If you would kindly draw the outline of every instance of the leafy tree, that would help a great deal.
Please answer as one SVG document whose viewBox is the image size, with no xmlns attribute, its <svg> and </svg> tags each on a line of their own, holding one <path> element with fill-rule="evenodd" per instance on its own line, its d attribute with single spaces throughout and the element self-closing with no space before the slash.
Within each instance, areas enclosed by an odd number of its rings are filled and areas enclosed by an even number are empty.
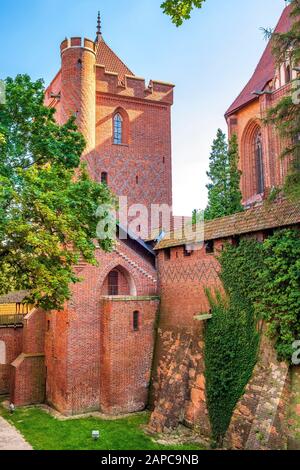
<svg viewBox="0 0 300 470">
<path fill-rule="evenodd" d="M 44 106 L 44 89 L 42 81 L 32 82 L 28 75 L 18 75 L 15 80 L 8 78 L 6 82 L 6 103 L 0 106 L 0 132 L 2 137 L 0 143 L 0 292 L 5 293 L 13 289 L 25 289 L 31 292 L 28 300 L 46 309 L 60 309 L 70 296 L 70 284 L 80 281 L 73 270 L 80 257 L 89 263 L 96 264 L 94 240 L 98 221 L 96 215 L 97 207 L 102 204 L 112 204 L 113 198 L 108 188 L 91 180 L 80 160 L 85 145 L 84 138 L 78 131 L 73 116 L 65 125 L 60 126 L 55 122 L 54 115 L 55 111 Z M 105 250 L 111 250 L 113 240 L 109 238 L 98 243 Z"/>
<path fill-rule="evenodd" d="M 266 120 L 267 123 L 275 125 L 278 130 L 283 142 L 287 143 L 281 155 L 281 158 L 291 158 L 291 163 L 290 170 L 285 182 L 284 189 L 286 194 L 295 199 L 300 199 L 300 110 L 299 93 L 299 82 L 298 80 L 292 88 L 292 92 L 286 96 L 275 106 L 269 110 Z M 292 0 L 291 5 L 292 26 L 289 31 L 285 33 L 274 33 L 272 37 L 273 47 L 273 53 L 278 66 L 290 59 L 292 65 L 299 66 L 300 60 L 300 4 L 299 0 Z"/>
<path fill-rule="evenodd" d="M 185 19 L 190 19 L 192 10 L 195 8 L 201 8 L 205 0 L 165 0 L 161 6 L 164 12 L 171 17 L 172 21 L 177 27 L 181 25 Z"/>
<path fill-rule="evenodd" d="M 256 310 L 258 315 L 268 323 L 270 336 L 276 339 L 276 348 L 280 359 L 283 359 L 291 362 L 293 351 L 293 342 L 300 339 L 300 234 L 298 230 L 281 230 L 265 241 L 263 247 L 264 261 L 262 266 L 258 273 L 258 279 L 256 299 Z"/>
<path fill-rule="evenodd" d="M 228 215 L 243 211 L 242 200 L 242 195 L 240 187 L 241 172 L 238 167 L 239 161 L 239 152 L 237 135 L 234 133 L 230 140 L 229 145 L 228 155 L 229 167 L 229 180 L 228 193 L 229 191 L 228 201 L 229 205 L 228 210 Z"/>
<path fill-rule="evenodd" d="M 208 205 L 205 211 L 205 220 L 211 220 L 232 214 L 243 210 L 241 203 L 242 198 L 239 186 L 241 173 L 238 169 L 238 145 L 236 136 L 233 136 L 228 147 L 226 136 L 219 128 L 216 138 L 213 143 L 210 158 L 210 168 L 207 174 L 211 182 L 207 185 L 208 193 Z"/>
<path fill-rule="evenodd" d="M 208 190 L 208 206 L 205 211 L 205 219 L 210 220 L 227 215 L 226 214 L 225 202 L 228 191 L 228 175 L 229 171 L 228 156 L 228 146 L 226 136 L 221 129 L 218 129 L 216 138 L 213 142 L 210 158 L 210 165 L 209 172 L 206 173 L 211 182 L 206 186 Z"/>
</svg>

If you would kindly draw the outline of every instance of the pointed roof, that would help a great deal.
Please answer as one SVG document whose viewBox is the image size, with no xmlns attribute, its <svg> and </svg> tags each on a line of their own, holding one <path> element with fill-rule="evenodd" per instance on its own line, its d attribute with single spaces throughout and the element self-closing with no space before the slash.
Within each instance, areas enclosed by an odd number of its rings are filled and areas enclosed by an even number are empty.
<svg viewBox="0 0 300 470">
<path fill-rule="evenodd" d="M 253 75 L 245 87 L 227 111 L 225 115 L 227 117 L 257 98 L 253 94 L 254 91 L 262 91 L 265 87 L 274 77 L 276 69 L 275 62 L 272 52 L 272 44 L 270 40 L 258 64 Z M 274 32 L 279 33 L 286 32 L 290 29 L 291 23 L 291 18 L 290 14 L 291 10 L 291 5 L 288 5 L 284 10 L 276 27 Z"/>
<path fill-rule="evenodd" d="M 120 80 L 124 80 L 126 74 L 127 75 L 134 76 L 134 74 L 122 61 L 112 50 L 106 43 L 102 37 L 100 37 L 98 43 L 96 58 L 96 63 L 99 65 L 104 65 L 107 72 L 113 72 L 119 75 Z"/>
</svg>

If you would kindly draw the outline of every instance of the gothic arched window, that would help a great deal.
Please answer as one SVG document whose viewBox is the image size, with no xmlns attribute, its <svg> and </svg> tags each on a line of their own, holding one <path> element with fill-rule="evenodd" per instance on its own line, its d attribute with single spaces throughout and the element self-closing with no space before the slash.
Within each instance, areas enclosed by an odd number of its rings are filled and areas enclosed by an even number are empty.
<svg viewBox="0 0 300 470">
<path fill-rule="evenodd" d="M 123 142 L 123 121 L 122 117 L 120 113 L 118 113 L 114 115 L 114 144 L 122 144 Z"/>
<path fill-rule="evenodd" d="M 265 188 L 264 175 L 263 153 L 263 147 L 261 130 L 259 129 L 258 129 L 255 135 L 254 148 L 255 157 L 256 171 L 256 176 L 257 194 L 261 194 L 263 193 Z"/>
<path fill-rule="evenodd" d="M 108 276 L 108 294 L 111 296 L 118 296 L 119 292 L 119 274 L 117 270 L 114 270 L 110 272 Z"/>
</svg>

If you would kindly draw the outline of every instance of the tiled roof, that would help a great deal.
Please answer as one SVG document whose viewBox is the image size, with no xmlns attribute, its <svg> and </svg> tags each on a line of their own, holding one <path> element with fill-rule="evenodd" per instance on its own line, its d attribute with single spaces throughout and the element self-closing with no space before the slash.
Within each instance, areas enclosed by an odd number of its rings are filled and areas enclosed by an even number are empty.
<svg viewBox="0 0 300 470">
<path fill-rule="evenodd" d="M 28 291 L 17 291 L 19 292 L 14 292 L 1 296 L 0 297 L 0 304 L 9 304 L 22 303 L 22 302 L 29 293 Z"/>
<path fill-rule="evenodd" d="M 102 38 L 99 41 L 97 50 L 96 61 L 97 65 L 104 65 L 107 72 L 112 72 L 117 73 L 120 79 L 124 81 L 125 75 L 129 75 L 134 76 L 133 72 L 128 68 L 110 48 Z"/>
<path fill-rule="evenodd" d="M 255 99 L 257 99 L 253 93 L 255 91 L 262 91 L 270 81 L 274 78 L 275 72 L 275 63 L 272 51 L 272 45 L 270 40 L 252 77 L 240 94 L 226 112 L 226 116 L 228 116 Z M 284 10 L 274 32 L 280 33 L 288 31 L 291 25 L 291 16 L 290 18 L 291 5 L 289 5 Z"/>
<path fill-rule="evenodd" d="M 204 225 L 204 240 L 207 241 L 225 238 L 232 236 L 246 234 L 265 230 L 291 226 L 300 224 L 300 201 L 296 202 L 289 202 L 287 199 L 282 201 L 274 203 L 266 203 L 261 206 L 252 208 L 244 212 L 206 222 Z M 169 234 L 160 242 L 155 246 L 155 250 L 189 244 L 194 242 L 193 234 L 183 237 L 181 232 L 173 232 Z M 201 240 L 201 233 L 199 228 L 197 239 Z"/>
</svg>

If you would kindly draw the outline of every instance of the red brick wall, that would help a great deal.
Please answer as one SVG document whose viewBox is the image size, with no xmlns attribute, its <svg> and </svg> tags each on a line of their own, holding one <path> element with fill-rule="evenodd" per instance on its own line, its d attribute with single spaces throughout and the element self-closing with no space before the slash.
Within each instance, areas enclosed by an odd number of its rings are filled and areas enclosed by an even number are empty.
<svg viewBox="0 0 300 470">
<path fill-rule="evenodd" d="M 95 92 L 96 88 L 95 77 L 95 68 L 96 60 L 94 43 L 85 43 L 85 48 L 77 46 L 83 45 L 81 38 L 72 38 L 68 41 L 64 41 L 61 46 L 62 67 L 61 68 L 61 101 L 60 99 L 61 112 L 60 121 L 64 122 L 75 113 L 77 117 L 77 123 L 86 140 L 86 144 L 85 154 L 95 148 Z"/>
<path fill-rule="evenodd" d="M 103 94 L 97 94 L 96 139 L 96 149 L 88 158 L 90 172 L 98 182 L 101 178 L 101 172 L 107 172 L 109 185 L 115 194 L 128 197 L 128 206 L 135 204 L 144 204 L 151 214 L 151 204 L 165 204 L 172 205 L 171 128 L 171 120 L 170 105 L 166 104 L 149 103 L 144 100 L 123 99 L 122 96 L 107 96 Z M 126 111 L 129 121 L 129 145 L 114 145 L 112 141 L 113 135 L 113 113 L 120 107 Z"/>
<path fill-rule="evenodd" d="M 22 351 L 23 335 L 23 328 L 16 328 L 18 329 L 10 328 L 0 328 L 0 341 L 3 341 L 5 345 L 6 355 L 6 364 L 0 364 L 0 394 L 6 394 L 10 391 L 11 373 L 11 364 L 19 355 Z"/>
<path fill-rule="evenodd" d="M 271 95 L 264 95 L 250 103 L 228 118 L 229 135 L 236 133 L 238 137 L 240 154 L 240 168 L 242 172 L 241 183 L 241 187 L 244 203 L 251 203 L 261 199 L 257 194 L 256 168 L 255 164 L 253 134 L 252 130 L 258 125 L 261 127 L 263 144 L 264 174 L 265 180 L 265 193 L 268 195 L 272 187 L 282 186 L 288 171 L 290 160 L 287 158 L 283 160 L 280 157 L 283 147 L 283 143 L 279 136 L 277 131 L 271 126 L 267 126 L 262 123 L 267 111 L 278 103 L 280 99 L 288 93 L 290 89 L 290 83 L 276 91 Z M 234 120 L 234 125 L 231 124 Z"/>
<path fill-rule="evenodd" d="M 101 329 L 100 374 L 100 403 L 102 412 L 110 414 L 128 413 L 143 410 L 147 405 L 153 353 L 155 332 L 154 328 L 159 304 L 159 300 L 133 300 L 112 300 L 106 297 L 102 302 Z M 134 311 L 139 311 L 139 330 L 134 332 L 133 323 L 133 315 Z"/>
<path fill-rule="evenodd" d="M 83 44 L 79 37 L 63 41 L 61 46 L 62 60 L 61 70 L 46 91 L 45 102 L 48 106 L 57 108 L 56 118 L 59 123 L 65 122 L 67 118 L 76 113 L 77 123 L 87 142 L 83 158 L 87 161 L 90 174 L 96 181 L 100 181 L 102 172 L 108 172 L 108 184 L 117 196 L 128 196 L 128 204 L 142 204 L 150 210 L 151 204 L 167 204 L 172 207 L 171 125 L 171 107 L 173 103 L 173 85 L 153 81 L 148 88 L 144 80 L 136 77 L 125 77 L 125 82 L 121 85 L 117 74 L 110 73 L 102 66 L 96 65 L 95 52 L 96 45 L 91 42 L 87 43 L 88 49 L 77 47 Z M 125 138 L 123 145 L 113 145 L 113 115 L 118 110 L 124 118 L 124 130 Z M 142 233 L 143 237 L 147 238 L 151 230 Z M 56 96 L 60 95 L 60 99 L 52 98 L 51 94 Z M 134 212 L 129 219 L 137 217 Z"/>
<path fill-rule="evenodd" d="M 99 267 L 84 265 L 78 268 L 77 273 L 84 279 L 81 283 L 74 285 L 72 289 L 73 295 L 64 312 L 53 312 L 46 317 L 50 322 L 50 328 L 46 335 L 47 396 L 47 400 L 61 411 L 67 414 L 75 414 L 99 409 L 101 396 L 100 387 L 101 376 L 103 372 L 101 350 L 104 339 L 104 334 L 101 329 L 101 319 L 103 314 L 101 301 L 103 292 L 103 285 L 109 272 L 118 266 L 127 271 L 130 278 L 134 282 L 137 296 L 151 296 L 157 294 L 156 272 L 155 268 L 121 241 L 117 248 L 118 252 L 107 254 L 99 250 L 97 254 Z M 125 353 L 124 360 L 130 360 L 131 353 L 128 348 Z M 118 340 L 116 336 L 114 345 L 118 348 Z M 128 398 L 124 396 L 124 403 L 128 402 Z M 118 388 L 113 393 L 118 394 Z M 148 341 L 152 340 L 152 334 Z"/>
<path fill-rule="evenodd" d="M 67 409 L 67 395 L 68 391 L 67 374 L 67 339 L 69 324 L 69 314 L 68 310 L 61 312 L 48 312 L 46 318 L 45 351 L 45 362 L 47 374 L 46 385 L 46 401 L 56 409 L 63 410 Z"/>
<path fill-rule="evenodd" d="M 155 355 L 153 383 L 151 398 L 151 404 L 153 411 L 150 424 L 153 429 L 160 432 L 169 428 L 175 428 L 181 421 L 193 427 L 199 427 L 203 435 L 208 435 L 210 431 L 205 395 L 204 362 L 203 354 L 204 346 L 204 323 L 194 319 L 195 316 L 209 311 L 209 305 L 205 292 L 205 288 L 222 288 L 218 277 L 219 265 L 216 258 L 213 254 L 206 254 L 204 246 L 201 250 L 193 252 L 190 257 L 184 256 L 184 247 L 176 247 L 171 249 L 171 260 L 166 259 L 163 250 L 158 253 L 158 266 L 161 303 L 160 313 L 159 332 Z M 221 249 L 223 242 L 216 241 L 215 246 L 215 253 Z"/>
<path fill-rule="evenodd" d="M 44 403 L 45 397 L 45 371 L 44 354 L 33 354 L 27 355 L 22 353 L 13 363 L 12 376 L 12 385 L 11 402 L 18 406 L 23 406 Z"/>
<path fill-rule="evenodd" d="M 35 309 L 25 317 L 23 335 L 22 353 L 16 358 L 12 364 L 12 381 L 11 400 L 15 405 L 20 406 L 28 405 L 32 404 L 43 403 L 45 399 L 45 355 L 44 351 L 45 331 L 45 312 L 40 309 Z"/>
</svg>

